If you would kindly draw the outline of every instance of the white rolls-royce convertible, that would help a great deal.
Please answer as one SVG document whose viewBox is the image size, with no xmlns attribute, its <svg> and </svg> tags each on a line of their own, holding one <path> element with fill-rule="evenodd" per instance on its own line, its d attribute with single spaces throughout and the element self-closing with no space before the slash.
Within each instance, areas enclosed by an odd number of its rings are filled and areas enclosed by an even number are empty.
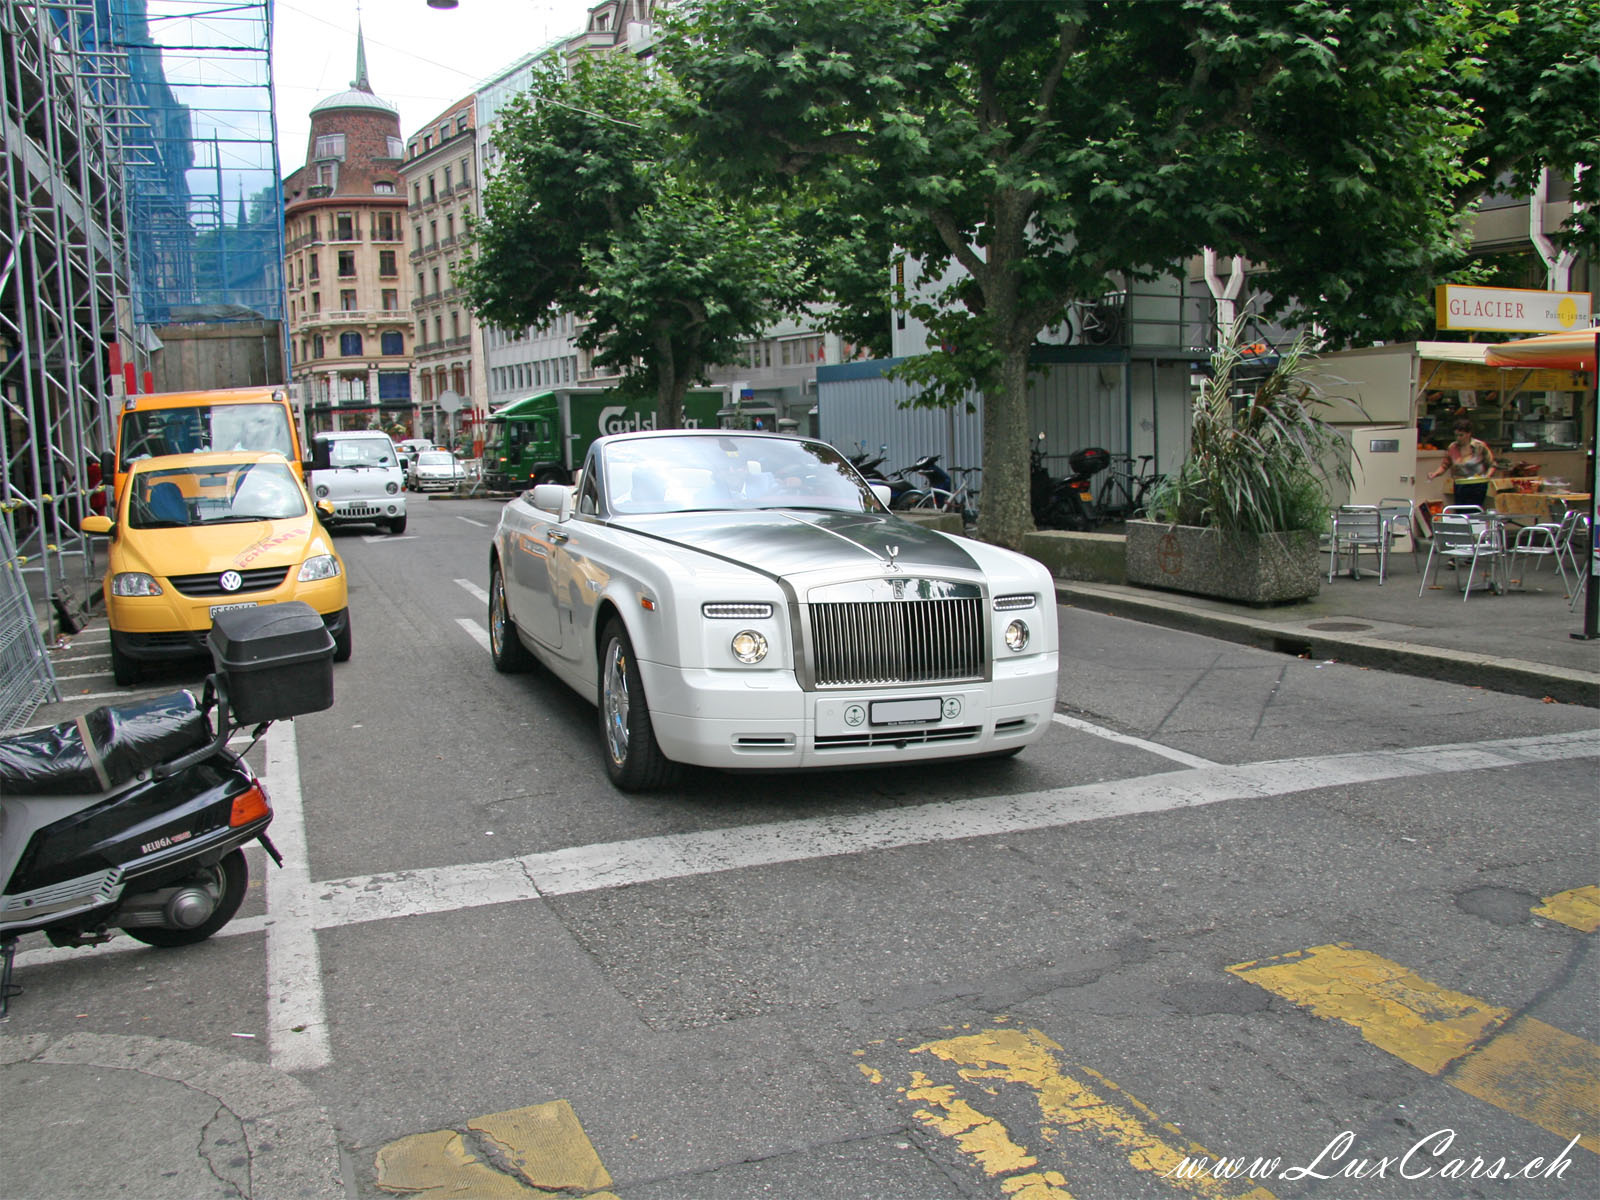
<svg viewBox="0 0 1600 1200">
<path fill-rule="evenodd" d="M 740 431 L 677 430 L 608 435 L 592 443 L 576 487 L 540 485 L 506 504 L 493 540 L 489 568 L 490 645 L 495 668 L 512 673 L 539 663 L 598 707 L 605 764 L 614 785 L 629 792 L 664 786 L 682 763 L 726 769 L 857 766 L 1016 753 L 1048 730 L 1056 701 L 1058 650 L 1052 578 L 1042 564 L 1007 550 L 935 532 L 898 517 L 834 447 L 815 440 Z"/>
</svg>

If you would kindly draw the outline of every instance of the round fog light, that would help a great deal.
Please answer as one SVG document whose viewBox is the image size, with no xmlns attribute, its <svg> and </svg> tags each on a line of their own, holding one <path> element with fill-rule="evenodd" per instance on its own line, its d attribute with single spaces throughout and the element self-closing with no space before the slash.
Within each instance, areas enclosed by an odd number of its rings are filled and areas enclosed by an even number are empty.
<svg viewBox="0 0 1600 1200">
<path fill-rule="evenodd" d="M 765 658 L 768 648 L 767 641 L 761 633 L 749 629 L 735 634 L 731 643 L 732 654 L 742 663 L 751 664 L 759 663 Z"/>
<path fill-rule="evenodd" d="M 1011 622 L 1005 629 L 1004 638 L 1007 648 L 1013 652 L 1020 652 L 1027 646 L 1029 639 L 1029 629 L 1025 622 L 1019 619 Z"/>
</svg>

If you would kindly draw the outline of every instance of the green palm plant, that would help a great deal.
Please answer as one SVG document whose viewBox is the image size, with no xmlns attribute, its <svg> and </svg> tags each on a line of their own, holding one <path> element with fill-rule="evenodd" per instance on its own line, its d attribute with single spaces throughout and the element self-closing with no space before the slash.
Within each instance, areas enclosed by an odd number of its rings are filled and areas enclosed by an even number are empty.
<svg viewBox="0 0 1600 1200">
<path fill-rule="evenodd" d="M 1324 415 L 1332 399 L 1324 390 L 1331 378 L 1312 371 L 1310 338 L 1303 332 L 1280 357 L 1276 368 L 1248 393 L 1238 378 L 1249 357 L 1241 343 L 1242 321 L 1235 321 L 1211 359 L 1212 372 L 1196 400 L 1192 415 L 1190 452 L 1180 469 L 1153 490 L 1148 502 L 1149 519 L 1158 522 L 1214 528 L 1229 534 L 1264 534 L 1302 530 L 1321 532 L 1329 517 L 1328 484 L 1338 480 L 1347 485 L 1352 481 L 1348 446 Z"/>
</svg>

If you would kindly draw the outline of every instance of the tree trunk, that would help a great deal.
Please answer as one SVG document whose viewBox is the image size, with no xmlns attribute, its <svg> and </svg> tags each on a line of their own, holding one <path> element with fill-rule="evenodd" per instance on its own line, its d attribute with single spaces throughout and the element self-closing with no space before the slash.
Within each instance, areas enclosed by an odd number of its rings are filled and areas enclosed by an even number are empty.
<svg viewBox="0 0 1600 1200">
<path fill-rule="evenodd" d="M 1035 529 L 1031 509 L 1029 468 L 1031 441 L 1027 418 L 1028 348 L 1007 350 L 1001 364 L 999 388 L 985 393 L 983 419 L 983 484 L 977 535 L 982 541 L 1020 551 L 1025 534 Z"/>
<path fill-rule="evenodd" d="M 689 376 L 678 368 L 675 344 L 669 331 L 659 330 L 656 335 L 657 353 L 656 373 L 657 389 L 657 429 L 678 429 L 683 425 L 683 402 Z"/>
</svg>

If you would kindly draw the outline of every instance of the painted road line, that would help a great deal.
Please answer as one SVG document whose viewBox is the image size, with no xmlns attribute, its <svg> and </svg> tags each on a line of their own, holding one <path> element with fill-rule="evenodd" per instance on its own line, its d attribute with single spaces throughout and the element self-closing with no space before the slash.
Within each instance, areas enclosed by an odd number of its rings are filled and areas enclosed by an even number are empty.
<svg viewBox="0 0 1600 1200">
<path fill-rule="evenodd" d="M 1099 1073 L 1080 1068 L 1069 1071 L 1062 1062 L 1063 1047 L 1037 1029 L 993 1028 L 917 1044 L 909 1053 L 928 1055 L 952 1066 L 961 1080 L 989 1097 L 999 1097 L 1008 1086 L 1030 1092 L 1039 1112 L 1039 1138 L 1061 1154 L 1062 1169 L 1041 1167 L 1039 1157 L 1018 1144 L 1004 1127 L 959 1094 L 956 1085 L 938 1083 L 925 1071 L 912 1071 L 910 1086 L 898 1089 L 908 1103 L 918 1106 L 912 1115 L 929 1129 L 951 1139 L 976 1168 L 998 1183 L 1006 1194 L 1046 1200 L 1069 1200 L 1072 1183 L 1065 1166 L 1084 1157 L 1076 1139 L 1087 1139 L 1123 1157 L 1131 1167 L 1175 1189 L 1215 1200 L 1270 1200 L 1273 1194 L 1242 1174 L 1234 1177 L 1185 1170 L 1188 1163 L 1217 1160 L 1206 1148 L 1183 1137 L 1179 1130 Z M 882 1074 L 862 1066 L 868 1079 L 879 1083 Z"/>
<path fill-rule="evenodd" d="M 442 1130 L 405 1137 L 385 1145 L 376 1155 L 376 1184 L 386 1191 L 481 1197 L 549 1197 L 556 1194 L 582 1195 L 597 1200 L 617 1200 L 609 1190 L 613 1182 L 567 1100 L 560 1100 L 471 1119 L 463 1130 Z M 474 1152 L 473 1142 L 480 1143 L 481 1154 Z M 503 1162 L 514 1175 L 497 1168 Z"/>
<path fill-rule="evenodd" d="M 741 869 L 1162 812 L 1234 800 L 1266 800 L 1315 789 L 1600 756 L 1600 730 L 1517 739 L 1169 772 L 1124 780 L 1011 796 L 973 798 L 842 818 L 810 819 L 582 846 L 493 861 L 319 881 L 310 917 L 317 929 L 439 913 Z M 217 937 L 257 934 L 272 923 L 271 917 L 237 919 L 218 932 Z M 19 952 L 17 964 L 51 961 L 79 952 L 42 949 Z M 119 936 L 97 952 L 140 948 L 140 944 Z M 487 640 L 482 628 L 465 621 L 475 639 Z M 268 781 L 276 805 L 280 783 Z"/>
<path fill-rule="evenodd" d="M 1600 887 L 1586 886 L 1555 894 L 1544 898 L 1544 903 L 1530 910 L 1535 914 L 1546 917 L 1586 933 L 1592 933 L 1600 929 Z"/>
<path fill-rule="evenodd" d="M 489 634 L 486 628 L 474 619 L 458 618 L 456 623 L 469 634 L 480 646 L 484 651 L 493 653 Z"/>
<path fill-rule="evenodd" d="M 1215 762 L 1130 735 L 1124 734 L 1063 714 L 1056 713 L 1052 718 L 1055 723 L 1117 743 L 1129 745 L 1192 767 L 1205 768 L 1217 766 Z"/>
<path fill-rule="evenodd" d="M 489 600 L 488 593 L 471 580 L 457 578 L 453 581 L 477 600 L 480 604 L 487 605 Z"/>
<path fill-rule="evenodd" d="M 1503 1110 L 1600 1153 L 1600 1048 L 1530 1017 L 1514 1018 L 1513 1011 L 1427 981 L 1399 964 L 1344 944 L 1333 944 L 1229 967 L 1227 971 L 1323 1018 L 1338 1020 L 1355 1028 L 1367 1041 L 1405 1062 Z"/>
<path fill-rule="evenodd" d="M 310 878 L 297 747 L 293 722 L 274 723 L 265 736 L 265 781 L 274 811 L 271 836 L 283 860 L 281 868 L 268 869 L 266 878 L 268 1043 L 272 1067 L 285 1072 L 316 1070 L 331 1062 L 319 949 L 313 914 L 317 905 Z"/>
<path fill-rule="evenodd" d="M 489 523 L 477 520 L 457 514 L 456 518 L 469 524 L 482 528 L 489 528 L 493 527 Z"/>
<path fill-rule="evenodd" d="M 1412 777 L 1434 777 L 1485 769 L 1600 756 L 1600 730 L 1516 739 L 1194 769 L 1044 791 L 943 802 L 841 817 L 812 818 L 572 847 L 496 861 L 323 881 L 315 919 L 319 928 L 450 911 L 471 906 L 586 892 L 729 871 L 1150 814 L 1229 801 L 1275 799 L 1315 789 L 1362 785 Z"/>
</svg>

